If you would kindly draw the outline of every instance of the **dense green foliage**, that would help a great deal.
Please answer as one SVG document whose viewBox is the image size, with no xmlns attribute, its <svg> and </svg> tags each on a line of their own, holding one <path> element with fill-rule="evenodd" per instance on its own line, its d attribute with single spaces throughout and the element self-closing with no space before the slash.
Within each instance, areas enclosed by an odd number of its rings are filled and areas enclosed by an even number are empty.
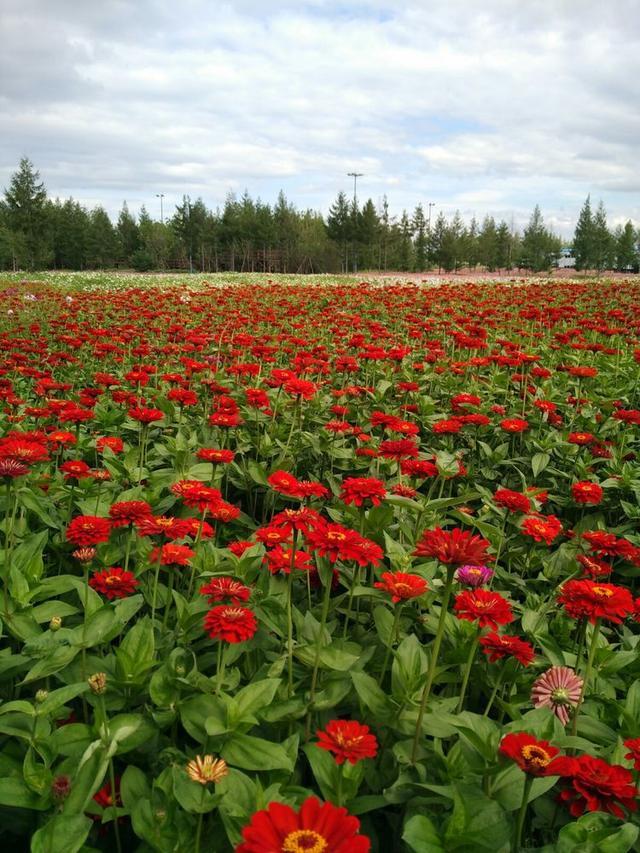
<svg viewBox="0 0 640 853">
<path fill-rule="evenodd" d="M 325 217 L 314 210 L 299 210 L 281 193 L 273 206 L 245 194 L 239 199 L 230 193 L 221 209 L 209 210 L 201 198 L 193 201 L 187 196 L 163 222 L 154 221 L 143 206 L 137 219 L 124 203 L 115 225 L 101 206 L 88 210 L 75 200 L 49 199 L 38 173 L 27 159 L 23 159 L 0 202 L 0 269 L 76 269 L 133 268 L 139 271 L 174 269 L 253 272 L 314 273 L 362 270 L 455 271 L 464 267 L 484 267 L 490 271 L 517 267 L 541 271 L 550 269 L 563 244 L 545 225 L 537 205 L 522 236 L 504 221 L 496 222 L 492 216 L 465 224 L 458 212 L 448 221 L 441 211 L 432 221 L 419 203 L 411 215 L 406 210 L 397 218 L 390 215 L 386 197 L 378 210 L 370 198 L 360 207 L 341 192 Z M 611 235 L 602 204 L 593 217 L 589 205 L 581 214 L 575 238 L 577 268 L 601 270 L 611 268 L 633 270 L 638 263 L 636 236 L 631 222 Z"/>
</svg>

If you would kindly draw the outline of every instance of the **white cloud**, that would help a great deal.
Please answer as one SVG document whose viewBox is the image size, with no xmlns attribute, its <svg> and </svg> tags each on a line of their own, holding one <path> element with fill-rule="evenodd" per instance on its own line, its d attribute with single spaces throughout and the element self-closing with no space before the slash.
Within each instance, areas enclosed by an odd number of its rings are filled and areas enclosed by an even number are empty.
<svg viewBox="0 0 640 853">
<path fill-rule="evenodd" d="M 612 218 L 639 217 L 636 153 L 640 122 L 635 107 L 635 86 L 640 70 L 640 4 L 635 0 L 617 0 L 606 9 L 594 0 L 544 0 L 534 3 L 492 0 L 477 5 L 465 0 L 351 2 L 210 3 L 194 0 L 179 5 L 165 0 L 110 0 L 102 5 L 72 0 L 5 0 L 0 77 L 7 82 L 0 91 L 0 184 L 7 179 L 22 153 L 33 157 L 52 193 L 103 200 L 112 211 L 125 199 L 150 206 L 157 190 L 176 200 L 185 191 L 216 205 L 231 187 L 273 199 L 280 185 L 298 205 L 327 208 L 337 190 L 351 188 L 345 173 L 354 169 L 365 173 L 358 193 L 378 199 L 387 191 L 394 211 L 432 200 L 449 209 L 456 205 L 482 214 L 514 211 L 520 221 L 537 200 L 549 219 L 565 230 L 587 192 L 604 199 Z"/>
</svg>

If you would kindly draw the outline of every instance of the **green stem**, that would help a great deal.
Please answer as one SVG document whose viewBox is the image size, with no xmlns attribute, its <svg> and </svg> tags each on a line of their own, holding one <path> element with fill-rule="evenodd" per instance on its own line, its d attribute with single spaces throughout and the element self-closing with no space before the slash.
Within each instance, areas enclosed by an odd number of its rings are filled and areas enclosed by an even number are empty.
<svg viewBox="0 0 640 853">
<path fill-rule="evenodd" d="M 226 649 L 223 645 L 222 641 L 219 640 L 218 651 L 216 683 L 216 695 L 220 694 L 225 673 L 226 655 Z"/>
<path fill-rule="evenodd" d="M 320 624 L 316 641 L 315 657 L 310 689 L 309 700 L 309 709 L 307 714 L 306 729 L 306 739 L 308 740 L 310 736 L 312 710 L 315 699 L 320 660 L 323 644 L 323 637 L 329 609 L 332 581 L 332 573 L 330 565 L 325 585 Z"/>
<path fill-rule="evenodd" d="M 600 619 L 597 619 L 593 628 L 584 678 L 578 702 L 575 708 L 571 732 L 572 736 L 576 736 L 577 732 L 579 712 L 584 699 L 585 694 L 589 679 L 591 675 L 597 646 L 600 628 Z"/>
<path fill-rule="evenodd" d="M 503 680 L 506 671 L 506 667 L 504 664 L 496 680 L 495 684 L 488 702 L 484 712 L 483 716 L 487 717 L 489 714 Z"/>
<path fill-rule="evenodd" d="M 444 633 L 449 601 L 454 581 L 455 566 L 447 566 L 447 575 L 442 598 L 440 615 L 435 638 L 433 643 L 427 679 L 422 693 L 416 726 L 411 758 L 411 762 L 415 764 L 422 731 L 422 723 L 435 677 L 440 649 Z"/>
<path fill-rule="evenodd" d="M 352 608 L 355 589 L 357 585 L 357 581 L 359 570 L 359 566 L 356 565 L 353 572 L 347 606 L 347 612 L 343 629 L 343 639 L 346 639 L 349 625 L 352 613 Z"/>
<path fill-rule="evenodd" d="M 169 577 L 167 595 L 163 620 L 163 629 L 166 629 L 168 622 L 168 616 L 171 608 L 172 598 L 172 594 L 175 576 L 175 567 L 169 566 Z"/>
<path fill-rule="evenodd" d="M 519 853 L 521 846 L 522 836 L 527 810 L 530 793 L 534 778 L 532 775 L 527 775 L 524 784 L 522 800 L 515 828 L 513 853 Z"/>
<path fill-rule="evenodd" d="M 203 824 L 204 815 L 201 811 L 198 818 L 194 850 L 194 853 L 200 853 L 201 843 L 201 839 Z M 205 790 L 203 786 L 203 795 Z"/>
<path fill-rule="evenodd" d="M 478 628 L 476 635 L 470 647 L 465 667 L 462 684 L 460 697 L 456 711 L 456 713 L 460 713 L 462 709 L 471 671 L 473 665 L 480 639 L 480 628 Z"/>
<path fill-rule="evenodd" d="M 288 672 L 288 695 L 290 699 L 293 695 L 293 628 L 292 605 L 293 583 L 294 573 L 293 565 L 290 565 L 289 574 L 287 580 L 287 655 L 288 662 L 287 666 Z"/>
<path fill-rule="evenodd" d="M 341 807 L 343 803 L 343 775 L 344 765 L 341 765 L 338 769 L 338 774 L 336 796 L 336 806 Z"/>
<path fill-rule="evenodd" d="M 152 627 L 154 624 L 155 615 L 157 604 L 157 593 L 162 556 L 162 547 L 158 545 L 158 558 L 155 566 L 154 583 L 152 595 Z"/>
<path fill-rule="evenodd" d="M 398 601 L 395 612 L 394 619 L 389 639 L 389 643 L 387 647 L 381 672 L 377 684 L 382 685 L 386 673 L 394 642 L 397 642 L 397 634 L 402 605 Z"/>
</svg>

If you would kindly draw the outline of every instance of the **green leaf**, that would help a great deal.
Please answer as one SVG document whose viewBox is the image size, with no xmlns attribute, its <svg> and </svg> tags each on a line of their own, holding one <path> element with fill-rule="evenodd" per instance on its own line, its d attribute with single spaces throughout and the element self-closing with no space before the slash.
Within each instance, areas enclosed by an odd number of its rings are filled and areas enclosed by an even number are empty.
<svg viewBox="0 0 640 853">
<path fill-rule="evenodd" d="M 117 746 L 116 754 L 122 754 L 130 751 L 153 739 L 157 731 L 150 719 L 139 714 L 129 713 L 115 716 L 109 722 L 108 728 L 109 736 Z"/>
<path fill-rule="evenodd" d="M 63 814 L 68 815 L 83 814 L 92 798 L 102 784 L 109 765 L 109 754 L 100 740 L 95 740 L 86 749 L 80 760 L 77 772 L 73 778 L 70 793 L 64 803 Z"/>
<path fill-rule="evenodd" d="M 0 778 L 0 805 L 5 806 L 22 808 L 43 811 L 49 809 L 49 803 L 48 798 L 42 798 L 32 791 L 25 783 L 22 779 L 10 777 L 5 778 Z"/>
<path fill-rule="evenodd" d="M 365 673 L 361 672 L 353 671 L 350 675 L 357 693 L 362 702 L 372 713 L 376 721 L 383 721 L 392 715 L 394 711 L 393 705 L 387 696 L 374 679 Z"/>
<path fill-rule="evenodd" d="M 272 702 L 282 679 L 273 678 L 271 679 L 264 679 L 250 684 L 243 688 L 234 695 L 234 699 L 238 721 L 253 721 L 253 714 L 261 708 L 267 708 Z"/>
<path fill-rule="evenodd" d="M 183 767 L 173 766 L 173 792 L 180 806 L 188 812 L 195 814 L 204 814 L 213 810 L 222 798 L 212 790 L 201 784 L 190 779 Z"/>
<path fill-rule="evenodd" d="M 88 690 L 89 686 L 87 682 L 81 682 L 70 685 L 60 688 L 49 693 L 45 701 L 36 706 L 37 714 L 42 715 L 49 714 Z"/>
<path fill-rule="evenodd" d="M 146 775 L 135 765 L 129 764 L 121 777 L 120 788 L 121 797 L 124 807 L 130 811 L 132 810 L 136 802 L 150 796 L 151 790 Z"/>
<path fill-rule="evenodd" d="M 531 465 L 533 476 L 536 477 L 546 469 L 551 460 L 551 454 L 544 452 L 540 452 L 533 455 L 531 462 Z"/>
<path fill-rule="evenodd" d="M 60 814 L 51 818 L 47 824 L 35 832 L 31 841 L 31 853 L 77 853 L 83 847 L 93 823 L 91 819 L 83 815 L 68 815 Z"/>
<path fill-rule="evenodd" d="M 435 828 L 431 821 L 425 815 L 414 815 L 405 823 L 403 832 L 402 839 L 414 853 L 444 853 L 445 849 Z"/>
<path fill-rule="evenodd" d="M 59 646 L 35 664 L 29 671 L 23 680 L 24 683 L 43 678 L 57 673 L 61 671 L 74 659 L 78 652 L 78 648 L 67 646 Z"/>
<path fill-rule="evenodd" d="M 268 770 L 281 769 L 292 772 L 295 764 L 290 758 L 283 746 L 264 739 L 236 733 L 231 740 L 226 744 L 221 753 L 222 757 L 232 766 L 248 770 Z"/>
</svg>

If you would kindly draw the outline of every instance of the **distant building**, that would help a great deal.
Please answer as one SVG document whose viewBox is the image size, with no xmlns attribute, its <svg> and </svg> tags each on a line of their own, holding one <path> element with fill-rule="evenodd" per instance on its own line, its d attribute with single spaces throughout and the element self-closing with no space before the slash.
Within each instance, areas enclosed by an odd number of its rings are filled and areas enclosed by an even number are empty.
<svg viewBox="0 0 640 853">
<path fill-rule="evenodd" d="M 558 268 L 575 268 L 576 264 L 572 247 L 563 247 L 557 256 L 554 265 Z"/>
</svg>

